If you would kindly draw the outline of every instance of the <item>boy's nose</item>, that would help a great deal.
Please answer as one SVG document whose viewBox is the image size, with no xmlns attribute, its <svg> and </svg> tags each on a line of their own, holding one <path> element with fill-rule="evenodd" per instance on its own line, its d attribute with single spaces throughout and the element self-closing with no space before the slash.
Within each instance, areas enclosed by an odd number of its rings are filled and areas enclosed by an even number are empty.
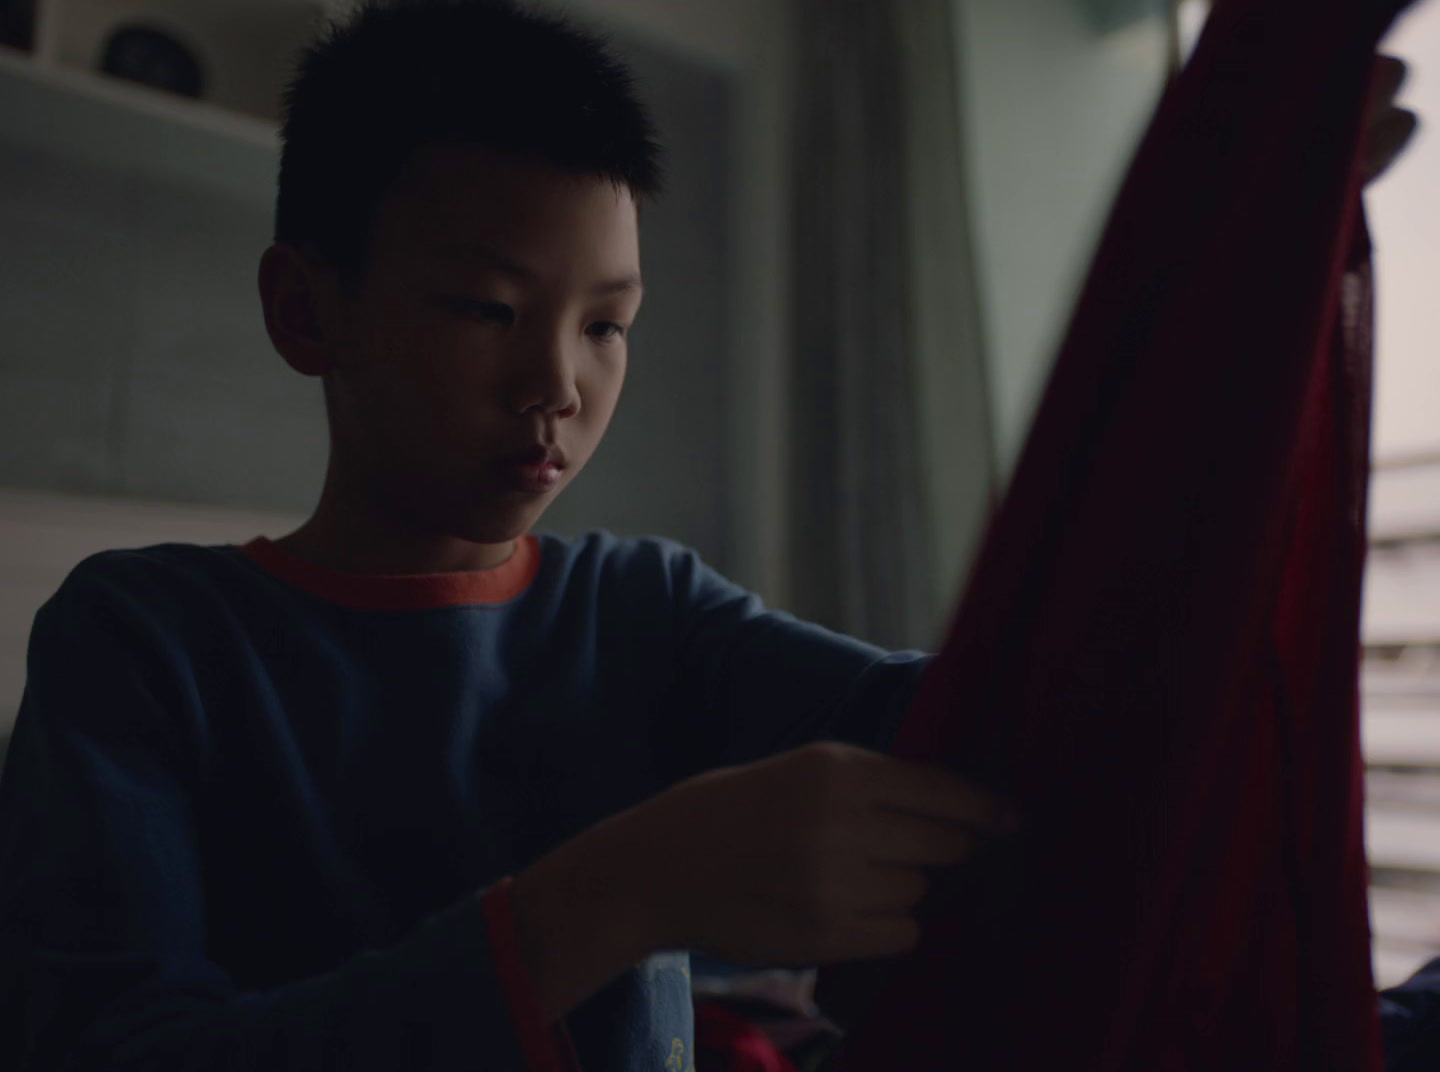
<svg viewBox="0 0 1440 1072">
<path fill-rule="evenodd" d="M 576 383 L 575 362 L 563 340 L 550 340 L 548 344 L 527 348 L 517 355 L 510 392 L 510 408 L 519 415 L 537 410 L 546 416 L 567 417 L 576 415 L 580 409 L 580 399 Z"/>
</svg>

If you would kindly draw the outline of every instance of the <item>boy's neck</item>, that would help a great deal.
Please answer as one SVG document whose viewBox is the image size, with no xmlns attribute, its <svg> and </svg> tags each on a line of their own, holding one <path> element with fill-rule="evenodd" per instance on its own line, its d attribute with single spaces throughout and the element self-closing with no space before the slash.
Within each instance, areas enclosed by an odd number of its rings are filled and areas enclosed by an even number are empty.
<svg viewBox="0 0 1440 1072">
<path fill-rule="evenodd" d="M 481 544 L 454 537 L 394 530 L 365 518 L 347 519 L 328 509 L 323 501 L 312 517 L 298 529 L 273 542 L 298 558 L 342 573 L 392 576 L 476 571 L 496 568 L 513 555 L 518 541 L 512 540 L 497 544 Z"/>
</svg>

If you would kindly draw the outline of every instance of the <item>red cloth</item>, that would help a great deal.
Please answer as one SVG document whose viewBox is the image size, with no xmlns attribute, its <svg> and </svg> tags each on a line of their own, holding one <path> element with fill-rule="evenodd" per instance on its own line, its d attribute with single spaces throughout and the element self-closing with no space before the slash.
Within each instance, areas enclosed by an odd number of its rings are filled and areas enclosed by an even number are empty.
<svg viewBox="0 0 1440 1072">
<path fill-rule="evenodd" d="M 695 1004 L 695 1028 L 696 1072 L 798 1072 L 793 1062 L 783 1054 L 762 1030 L 719 1002 L 702 1001 Z"/>
<path fill-rule="evenodd" d="M 484 891 L 482 903 L 493 959 L 524 1061 L 526 1072 L 580 1072 L 580 1066 L 573 1042 L 563 1020 L 547 1021 L 532 979 L 521 952 L 511 899 L 513 879 L 507 875 Z"/>
<path fill-rule="evenodd" d="M 923 683 L 895 750 L 901 757 L 939 761 L 1018 802 L 1026 829 L 965 873 L 932 905 L 920 953 L 891 968 L 846 1043 L 841 1066 L 855 1071 L 937 1066 L 977 1072 L 1379 1069 L 1380 1063 L 1369 956 L 1356 693 L 1369 409 L 1369 275 L 1358 160 L 1375 46 L 1402 3 L 1355 0 L 1221 0 L 1192 62 L 1165 95 L 1116 205 L 1008 495 L 991 525 L 945 648 Z M 822 1001 L 877 985 L 851 968 L 822 976 Z"/>
</svg>

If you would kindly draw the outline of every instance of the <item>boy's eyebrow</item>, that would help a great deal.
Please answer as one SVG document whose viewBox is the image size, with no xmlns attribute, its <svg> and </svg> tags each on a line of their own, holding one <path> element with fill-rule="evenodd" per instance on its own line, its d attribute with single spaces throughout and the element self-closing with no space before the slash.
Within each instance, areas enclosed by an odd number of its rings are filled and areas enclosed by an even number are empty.
<svg viewBox="0 0 1440 1072">
<path fill-rule="evenodd" d="M 490 246 L 478 243 L 463 243 L 441 246 L 439 251 L 444 257 L 481 262 L 499 273 L 530 282 L 536 281 L 539 273 L 498 250 Z M 603 296 L 630 291 L 643 291 L 643 284 L 639 273 L 632 273 L 616 279 L 598 283 L 591 287 L 589 293 L 594 296 Z"/>
</svg>

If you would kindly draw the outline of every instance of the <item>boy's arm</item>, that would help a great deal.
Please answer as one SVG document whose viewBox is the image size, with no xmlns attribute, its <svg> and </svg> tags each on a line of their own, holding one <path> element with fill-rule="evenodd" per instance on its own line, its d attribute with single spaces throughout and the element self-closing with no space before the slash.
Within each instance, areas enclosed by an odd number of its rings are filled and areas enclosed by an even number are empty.
<svg viewBox="0 0 1440 1072">
<path fill-rule="evenodd" d="M 0 1065 L 17 1070 L 171 1068 L 285 1071 L 314 1068 L 465 1070 L 526 1068 L 518 1024 L 530 1015 L 530 1045 L 543 1045 L 538 1010 L 510 1007 L 526 993 L 501 976 L 492 939 L 494 895 L 478 892 L 435 916 L 393 947 L 363 952 L 329 972 L 263 989 L 242 989 L 208 954 L 207 918 L 197 826 L 205 779 L 205 726 L 183 694 L 190 685 L 183 670 L 167 664 L 141 602 L 92 578 L 88 584 L 70 582 L 38 616 L 32 636 L 27 687 L 0 790 Z M 256 894 L 263 897 L 265 877 L 256 875 Z"/>
<path fill-rule="evenodd" d="M 912 695 L 932 657 L 919 651 L 891 652 L 765 607 L 759 598 L 707 567 L 693 551 L 672 546 L 668 558 L 677 640 L 674 696 L 664 714 L 675 723 L 660 730 L 660 739 L 673 743 L 681 771 L 703 770 L 715 765 L 746 762 L 819 740 L 837 740 L 880 751 L 889 749 Z"/>
</svg>

